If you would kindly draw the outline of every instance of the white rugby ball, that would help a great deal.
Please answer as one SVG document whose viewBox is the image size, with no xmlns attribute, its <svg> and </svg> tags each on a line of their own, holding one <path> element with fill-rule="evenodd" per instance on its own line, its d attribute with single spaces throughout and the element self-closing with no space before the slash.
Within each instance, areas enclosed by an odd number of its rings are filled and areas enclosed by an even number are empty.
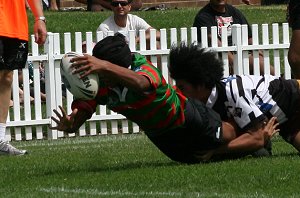
<svg viewBox="0 0 300 198">
<path fill-rule="evenodd" d="M 83 78 L 80 78 L 80 74 L 72 74 L 73 69 L 69 67 L 73 64 L 69 61 L 74 57 L 81 56 L 83 55 L 75 52 L 69 52 L 65 54 L 61 60 L 60 67 L 61 76 L 62 80 L 66 87 L 73 95 L 76 99 L 80 99 L 87 100 L 94 99 L 97 94 L 99 86 L 99 79 L 97 74 L 91 74 Z"/>
</svg>

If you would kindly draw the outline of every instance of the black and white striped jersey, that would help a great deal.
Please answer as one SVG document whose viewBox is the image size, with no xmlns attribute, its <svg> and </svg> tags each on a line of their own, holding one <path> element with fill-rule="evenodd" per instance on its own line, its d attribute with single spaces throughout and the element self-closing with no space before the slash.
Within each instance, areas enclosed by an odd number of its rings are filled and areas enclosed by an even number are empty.
<svg viewBox="0 0 300 198">
<path fill-rule="evenodd" d="M 207 106 L 212 108 L 221 115 L 222 119 L 233 118 L 241 129 L 244 129 L 250 126 L 254 123 L 270 117 L 275 116 L 280 124 L 285 123 L 294 111 L 295 106 L 299 105 L 299 83 L 295 80 L 285 80 L 279 77 L 268 75 L 259 76 L 249 75 L 232 75 L 221 80 L 221 82 L 214 87 L 207 102 Z"/>
</svg>

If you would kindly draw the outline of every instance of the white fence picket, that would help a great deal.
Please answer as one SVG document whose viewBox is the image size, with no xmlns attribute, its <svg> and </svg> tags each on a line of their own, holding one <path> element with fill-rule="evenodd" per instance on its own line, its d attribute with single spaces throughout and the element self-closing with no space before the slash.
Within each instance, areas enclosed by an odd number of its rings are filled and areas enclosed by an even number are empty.
<svg viewBox="0 0 300 198">
<path fill-rule="evenodd" d="M 263 52 L 264 58 L 263 56 L 264 62 L 264 73 L 266 74 L 270 74 L 270 55 L 269 50 L 263 50 Z M 262 24 L 262 44 L 265 45 L 269 45 L 269 31 L 268 27 L 269 28 L 268 24 Z"/>
<path fill-rule="evenodd" d="M 243 73 L 246 74 L 250 74 L 249 57 L 249 52 L 247 51 L 243 51 L 242 53 L 243 69 Z M 248 39 L 244 39 L 247 38 L 248 38 L 248 26 L 246 25 L 242 25 L 241 36 L 242 36 L 242 45 L 244 46 L 248 46 L 249 44 Z"/>
<path fill-rule="evenodd" d="M 273 52 L 274 60 L 274 64 L 273 64 L 275 72 L 273 73 L 277 76 L 281 75 L 280 74 L 280 50 L 278 49 L 274 49 Z M 276 24 L 272 24 L 272 34 L 273 42 L 271 42 L 275 45 L 278 45 L 279 43 L 279 36 L 278 31 L 279 33 L 279 27 L 278 23 L 274 23 Z"/>
<path fill-rule="evenodd" d="M 291 71 L 288 61 L 288 46 L 285 47 L 287 48 L 284 48 L 284 76 L 286 79 L 290 79 L 291 77 Z M 283 31 L 283 44 L 287 44 L 289 45 L 290 38 L 289 37 L 289 27 L 287 23 L 283 23 L 282 25 Z"/>
</svg>

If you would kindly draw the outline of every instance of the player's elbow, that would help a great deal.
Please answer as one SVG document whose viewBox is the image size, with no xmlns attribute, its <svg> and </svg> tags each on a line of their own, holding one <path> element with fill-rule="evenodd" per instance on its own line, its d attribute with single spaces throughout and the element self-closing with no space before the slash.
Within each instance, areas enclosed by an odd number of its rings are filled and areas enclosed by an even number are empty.
<svg viewBox="0 0 300 198">
<path fill-rule="evenodd" d="M 265 144 L 265 141 L 264 136 L 257 132 L 258 133 L 252 134 L 253 136 L 253 142 L 252 140 L 253 144 L 253 148 L 258 149 L 263 148 Z"/>
<path fill-rule="evenodd" d="M 148 91 L 149 91 L 150 88 L 150 84 L 148 80 L 146 79 L 138 79 L 136 82 L 137 87 L 136 85 L 137 91 L 143 92 Z"/>
<path fill-rule="evenodd" d="M 289 51 L 288 56 L 289 63 L 291 66 L 291 67 L 295 66 L 299 66 L 300 64 L 300 55 L 299 55 L 296 53 Z"/>
</svg>

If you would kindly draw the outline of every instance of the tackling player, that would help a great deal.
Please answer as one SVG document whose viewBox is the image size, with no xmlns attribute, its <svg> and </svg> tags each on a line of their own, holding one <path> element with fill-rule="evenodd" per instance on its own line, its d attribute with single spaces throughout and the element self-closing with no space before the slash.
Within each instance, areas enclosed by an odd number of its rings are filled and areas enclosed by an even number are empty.
<svg viewBox="0 0 300 198">
<path fill-rule="evenodd" d="M 238 127 L 240 135 L 237 139 L 244 138 L 237 145 L 241 150 L 256 149 L 257 145 L 256 141 L 266 140 L 262 132 L 267 120 L 274 116 L 276 117 L 279 124 L 280 134 L 284 140 L 291 144 L 300 152 L 300 99 L 299 80 L 286 80 L 279 77 L 268 75 L 257 76 L 251 75 L 232 75 L 223 79 L 223 62 L 218 57 L 215 51 L 206 50 L 197 45 L 192 44 L 188 46 L 183 43 L 180 46 L 171 48 L 170 55 L 169 70 L 172 78 L 175 79 L 178 87 L 186 96 L 200 100 L 220 114 L 222 120 L 227 120 L 234 119 Z M 222 148 L 214 151 L 217 152 L 222 152 Z M 231 149 L 225 146 L 223 149 Z"/>
</svg>

